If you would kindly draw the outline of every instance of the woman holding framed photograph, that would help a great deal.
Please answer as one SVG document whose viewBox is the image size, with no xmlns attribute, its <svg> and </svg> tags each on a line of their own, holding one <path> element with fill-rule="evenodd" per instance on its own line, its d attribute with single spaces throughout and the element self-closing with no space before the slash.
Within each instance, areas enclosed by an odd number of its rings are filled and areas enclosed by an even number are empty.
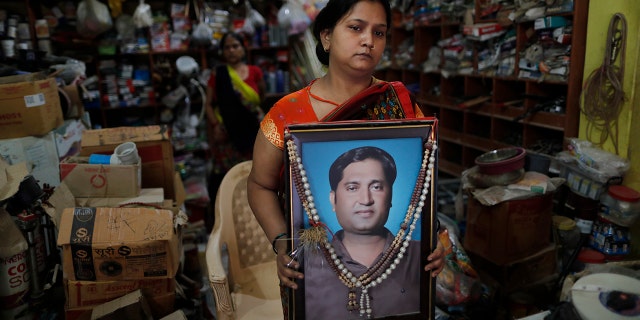
<svg viewBox="0 0 640 320">
<path fill-rule="evenodd" d="M 304 274 L 298 271 L 299 264 L 287 254 L 287 241 L 278 241 L 292 238 L 287 233 L 287 223 L 280 200 L 283 172 L 285 135 L 284 130 L 288 124 L 349 120 L 373 120 L 422 118 L 423 114 L 411 98 L 407 89 L 400 82 L 386 82 L 373 77 L 373 73 L 383 54 L 386 44 L 387 33 L 391 26 L 391 12 L 388 0 L 330 0 L 317 16 L 313 28 L 313 34 L 317 41 L 316 54 L 320 62 L 327 66 L 326 74 L 310 83 L 307 87 L 285 96 L 274 105 L 262 121 L 254 146 L 253 167 L 248 180 L 248 193 L 250 206 L 266 235 L 272 243 L 277 256 L 278 277 L 282 288 L 298 289 L 295 279 L 304 279 Z M 444 267 L 443 248 L 439 244 L 427 258 L 428 263 L 424 267 L 434 278 Z M 289 317 L 285 309 L 285 318 Z"/>
</svg>

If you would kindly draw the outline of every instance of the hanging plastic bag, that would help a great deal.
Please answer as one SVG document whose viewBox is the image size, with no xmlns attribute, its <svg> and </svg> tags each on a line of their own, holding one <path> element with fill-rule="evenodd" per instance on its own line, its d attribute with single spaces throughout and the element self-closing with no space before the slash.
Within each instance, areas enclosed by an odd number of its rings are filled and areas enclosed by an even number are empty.
<svg viewBox="0 0 640 320">
<path fill-rule="evenodd" d="M 195 44 L 208 45 L 212 44 L 213 36 L 213 31 L 210 26 L 201 21 L 194 27 L 192 34 L 191 39 Z"/>
<path fill-rule="evenodd" d="M 207 46 L 212 44 L 213 36 L 213 30 L 208 24 L 204 22 L 204 15 L 200 13 L 200 9 L 197 4 L 198 3 L 193 3 L 196 15 L 199 20 L 198 24 L 194 27 L 191 36 L 191 41 L 197 44 L 203 45 Z"/>
<path fill-rule="evenodd" d="M 301 4 L 294 0 L 289 0 L 283 4 L 278 12 L 277 16 L 279 25 L 284 28 L 288 30 L 288 35 L 293 35 L 303 33 L 309 26 L 311 22 L 309 18 L 303 10 Z"/>
<path fill-rule="evenodd" d="M 246 16 L 247 21 L 249 21 L 256 27 L 261 27 L 265 25 L 266 25 L 266 21 L 264 17 L 255 9 L 251 8 L 247 13 L 247 18 Z"/>
<path fill-rule="evenodd" d="M 135 10 L 133 16 L 134 23 L 137 28 L 143 28 L 152 26 L 153 22 L 152 14 L 150 5 L 145 3 L 144 0 L 140 0 L 138 5 Z"/>
<path fill-rule="evenodd" d="M 100 34 L 112 28 L 113 24 L 108 8 L 105 4 L 101 3 L 97 0 L 82 0 L 78 6 L 77 11 L 77 31 L 82 35 L 88 38 L 94 38 Z"/>
<path fill-rule="evenodd" d="M 258 29 L 266 24 L 266 22 L 264 18 L 257 10 L 253 9 L 249 1 L 245 0 L 245 6 L 246 10 L 245 21 L 242 28 L 242 32 L 245 34 L 251 35 L 255 34 L 256 29 Z"/>
</svg>

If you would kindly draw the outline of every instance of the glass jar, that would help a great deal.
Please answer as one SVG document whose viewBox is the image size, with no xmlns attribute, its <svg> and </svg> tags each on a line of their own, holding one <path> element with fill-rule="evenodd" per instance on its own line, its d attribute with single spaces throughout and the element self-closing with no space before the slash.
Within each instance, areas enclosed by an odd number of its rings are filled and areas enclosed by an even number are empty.
<svg viewBox="0 0 640 320">
<path fill-rule="evenodd" d="M 616 224 L 621 226 L 628 227 L 632 225 L 640 214 L 640 193 L 628 187 L 620 185 L 613 185 L 608 188 L 607 192 L 603 194 L 600 201 L 599 216 Z"/>
<path fill-rule="evenodd" d="M 579 245 L 580 245 L 581 233 L 580 229 L 576 226 L 576 222 L 570 218 L 565 216 L 555 215 L 552 218 L 553 223 L 558 237 L 558 241 L 561 246 L 562 260 L 562 266 L 566 265 L 574 251 L 577 250 Z"/>
</svg>

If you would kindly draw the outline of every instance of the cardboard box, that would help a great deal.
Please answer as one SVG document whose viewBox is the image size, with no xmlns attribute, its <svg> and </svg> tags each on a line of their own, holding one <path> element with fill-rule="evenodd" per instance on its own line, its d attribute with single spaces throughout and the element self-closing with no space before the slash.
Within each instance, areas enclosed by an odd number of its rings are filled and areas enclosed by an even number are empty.
<svg viewBox="0 0 640 320">
<path fill-rule="evenodd" d="M 176 293 L 171 293 L 167 295 L 146 297 L 151 310 L 152 315 L 154 319 L 158 319 L 168 315 L 174 311 L 175 299 Z M 92 312 L 95 306 L 86 306 L 88 307 L 71 308 L 65 307 L 65 320 L 90 320 L 91 318 Z M 129 319 L 127 318 L 121 318 L 121 320 Z"/>
<path fill-rule="evenodd" d="M 114 165 L 88 164 L 89 157 L 70 157 L 63 160 L 59 166 L 60 180 L 65 182 L 72 193 L 75 197 L 99 197 L 103 198 L 114 197 L 135 197 L 139 195 L 141 190 L 141 168 L 140 164 L 134 165 Z"/>
<path fill-rule="evenodd" d="M 75 198 L 75 206 L 82 207 L 118 207 L 127 206 L 129 207 L 133 204 L 140 204 L 140 206 L 159 206 L 163 207 L 165 205 L 164 192 L 162 188 L 142 188 L 139 195 L 135 197 L 115 198 Z"/>
<path fill-rule="evenodd" d="M 520 200 L 507 201 L 491 206 L 484 206 L 472 196 L 469 197 L 467 208 L 467 222 L 464 240 L 464 248 L 468 251 L 483 257 L 498 265 L 505 265 L 531 255 L 548 246 L 551 241 L 553 193 L 542 195 Z"/>
<path fill-rule="evenodd" d="M 179 309 L 160 319 L 161 320 L 186 320 L 188 319 L 185 313 L 180 309 Z"/>
<path fill-rule="evenodd" d="M 541 250 L 531 255 L 503 266 L 498 266 L 483 258 L 478 256 L 470 255 L 474 267 L 482 270 L 495 279 L 506 292 L 512 292 L 556 278 L 558 274 L 557 253 L 557 248 L 555 244 L 551 244 Z"/>
<path fill-rule="evenodd" d="M 92 311 L 91 320 L 119 320 L 123 319 L 138 320 L 153 320 L 150 308 L 144 296 L 140 290 L 137 290 L 126 295 L 116 299 L 94 307 Z"/>
<path fill-rule="evenodd" d="M 144 295 L 149 298 L 174 293 L 176 289 L 176 280 L 173 278 L 165 278 L 161 279 L 146 279 L 134 280 L 112 281 L 87 281 L 65 280 L 64 285 L 67 308 L 75 308 L 99 305 L 123 296 L 136 290 L 141 290 Z"/>
<path fill-rule="evenodd" d="M 61 93 L 64 100 L 61 99 L 61 104 L 66 111 L 63 115 L 65 119 L 77 119 L 81 118 L 85 111 L 84 109 L 84 105 L 81 98 L 79 86 L 74 84 L 70 85 L 67 85 L 60 88 Z"/>
<path fill-rule="evenodd" d="M 45 135 L 63 123 L 63 116 L 58 91 L 58 87 L 54 78 L 46 78 L 45 74 L 37 73 L 0 77 L 0 123 L 0 138 L 3 139 Z"/>
<path fill-rule="evenodd" d="M 21 163 L 25 163 L 28 171 L 38 182 L 42 188 L 45 183 L 53 187 L 60 185 L 59 162 L 59 158 L 56 145 L 56 137 L 54 131 L 47 134 L 39 137 L 26 137 L 0 140 L 0 157 L 10 165 L 15 165 Z"/>
<path fill-rule="evenodd" d="M 175 193 L 174 184 L 175 165 L 173 155 L 173 147 L 170 140 L 168 129 L 166 126 L 159 126 L 136 127 L 123 127 L 92 130 L 85 131 L 82 138 L 80 156 L 88 156 L 95 153 L 102 154 L 112 154 L 114 149 L 120 144 L 129 141 L 135 142 L 140 157 L 142 161 L 142 188 L 148 188 L 163 187 L 165 192 L 165 198 L 172 199 Z"/>
<path fill-rule="evenodd" d="M 65 277 L 70 280 L 103 281 L 135 280 L 174 277 L 178 269 L 180 258 L 182 254 L 181 231 L 179 227 L 175 227 L 174 212 L 167 210 L 140 208 L 111 208 L 78 207 L 64 209 L 60 221 L 57 244 L 62 247 L 63 269 Z"/>
</svg>

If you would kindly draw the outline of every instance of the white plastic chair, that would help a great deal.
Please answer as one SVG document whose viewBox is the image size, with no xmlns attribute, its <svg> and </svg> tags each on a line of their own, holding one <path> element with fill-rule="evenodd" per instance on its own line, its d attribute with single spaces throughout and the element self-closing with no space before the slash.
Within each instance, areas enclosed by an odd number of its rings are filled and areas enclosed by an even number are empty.
<svg viewBox="0 0 640 320">
<path fill-rule="evenodd" d="M 248 204 L 247 193 L 247 178 L 251 169 L 252 161 L 245 161 L 233 167 L 224 177 L 218 190 L 215 202 L 215 217 L 214 226 L 206 248 L 206 262 L 210 284 L 214 293 L 218 319 L 282 319 L 283 317 L 275 259 L 271 246 L 254 216 Z"/>
</svg>

